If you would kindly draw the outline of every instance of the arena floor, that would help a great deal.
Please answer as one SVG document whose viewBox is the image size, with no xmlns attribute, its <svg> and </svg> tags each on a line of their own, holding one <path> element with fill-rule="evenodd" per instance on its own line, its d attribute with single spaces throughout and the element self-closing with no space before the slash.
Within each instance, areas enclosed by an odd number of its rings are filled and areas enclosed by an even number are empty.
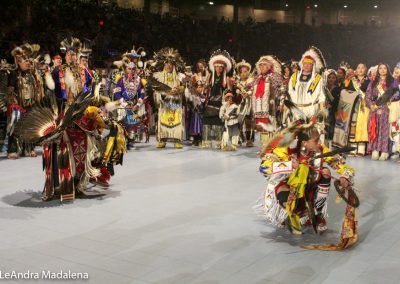
<svg viewBox="0 0 400 284">
<path fill-rule="evenodd" d="M 339 252 L 308 251 L 299 247 L 304 244 L 338 242 L 344 205 L 334 203 L 335 195 L 331 194 L 329 212 L 329 230 L 324 236 L 315 236 L 311 231 L 296 237 L 268 226 L 252 208 L 264 189 L 265 181 L 258 171 L 259 161 L 256 156 L 256 149 L 242 149 L 236 152 L 221 152 L 185 147 L 182 151 L 169 148 L 162 150 L 155 149 L 154 144 L 148 145 L 143 144 L 126 154 L 123 167 L 117 166 L 109 192 L 102 198 L 77 200 L 69 204 L 62 204 L 58 201 L 43 202 L 39 199 L 44 177 L 41 167 L 41 158 L 23 158 L 16 161 L 0 160 L 0 268 L 2 272 L 26 272 L 59 271 L 85 272 L 89 274 L 89 281 L 71 280 L 58 281 L 50 280 L 45 283 L 141 283 L 196 283 L 201 284 L 232 283 L 399 283 L 400 275 L 400 213 L 400 165 L 392 161 L 374 162 L 366 158 L 350 158 L 348 163 L 357 169 L 356 184 L 361 202 L 359 214 L 360 240 L 354 248 Z M 9 280 L 5 283 L 42 283 L 28 280 L 21 281 Z"/>
</svg>

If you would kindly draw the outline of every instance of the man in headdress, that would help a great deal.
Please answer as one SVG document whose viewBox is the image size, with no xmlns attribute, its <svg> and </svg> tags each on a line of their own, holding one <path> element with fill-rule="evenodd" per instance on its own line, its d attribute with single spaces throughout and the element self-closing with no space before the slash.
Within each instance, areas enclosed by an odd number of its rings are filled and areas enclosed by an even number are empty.
<svg viewBox="0 0 400 284">
<path fill-rule="evenodd" d="M 9 92 L 10 94 L 8 104 L 8 133 L 9 137 L 8 152 L 8 159 L 17 159 L 21 153 L 26 156 L 36 157 L 36 153 L 34 151 L 34 145 L 30 143 L 19 143 L 17 138 L 14 134 L 14 128 L 17 122 L 23 114 L 30 111 L 34 105 L 40 102 L 44 96 L 43 87 L 40 83 L 41 81 L 35 69 L 34 62 L 34 58 L 39 54 L 40 46 L 36 44 L 24 44 L 24 45 L 14 48 L 11 53 L 18 68 L 10 74 L 8 84 Z"/>
<path fill-rule="evenodd" d="M 266 141 L 277 128 L 276 115 L 277 106 L 276 105 L 276 99 L 280 97 L 281 93 L 281 89 L 283 82 L 281 65 L 277 58 L 270 55 L 260 57 L 256 64 L 257 74 L 255 81 L 252 99 L 252 106 L 255 119 L 255 126 L 260 135 L 261 145 Z"/>
<path fill-rule="evenodd" d="M 42 199 L 46 201 L 59 198 L 63 201 L 71 201 L 78 195 L 85 197 L 97 193 L 87 191 L 87 185 L 89 181 L 106 187 L 110 178 L 109 165 L 122 162 L 122 158 L 126 145 L 124 129 L 116 123 L 109 121 L 95 104 L 93 97 L 90 93 L 85 93 L 75 99 L 61 115 L 57 116 L 58 112 L 56 107 L 53 111 L 46 108 L 36 108 L 21 118 L 17 130 L 18 137 L 23 141 L 40 142 L 43 146 L 43 167 L 46 179 L 42 195 Z M 110 128 L 109 138 L 105 144 L 97 140 L 105 128 Z M 103 144 L 104 149 L 102 155 L 98 147 Z"/>
<path fill-rule="evenodd" d="M 97 78 L 97 76 L 94 71 L 92 71 L 89 67 L 89 57 L 92 51 L 92 49 L 88 48 L 85 43 L 80 49 L 78 55 L 78 60 L 80 76 L 82 87 L 83 92 L 86 92 L 90 90 L 92 82 L 96 80 L 95 75 Z"/>
<path fill-rule="evenodd" d="M 234 60 L 226 50 L 216 50 L 211 56 L 209 62 L 209 67 L 211 74 L 209 83 L 209 91 L 206 98 L 203 116 L 203 136 L 202 147 L 207 148 L 220 148 L 221 146 L 222 135 L 224 131 L 224 123 L 219 116 L 219 111 L 223 102 L 223 94 L 226 89 L 231 87 L 229 77 L 228 79 L 228 74 L 231 70 L 234 64 Z"/>
<path fill-rule="evenodd" d="M 72 103 L 73 99 L 82 91 L 83 86 L 77 60 L 77 55 L 82 45 L 80 40 L 76 38 L 72 37 L 62 40 L 60 48 L 61 52 L 65 53 L 65 64 L 61 65 L 59 68 L 55 68 L 52 73 L 53 78 L 55 83 L 55 93 L 58 107 L 60 113 L 63 112 L 68 104 Z"/>
<path fill-rule="evenodd" d="M 317 48 L 312 47 L 304 53 L 300 63 L 300 71 L 292 74 L 289 84 L 289 88 L 288 90 L 290 99 L 294 105 L 291 111 L 294 121 L 300 119 L 306 120 L 317 116 L 321 111 L 325 110 L 325 96 L 322 76 L 321 73 L 325 68 L 325 63 L 321 53 Z"/>
<path fill-rule="evenodd" d="M 128 58 L 124 56 L 124 75 L 118 80 L 113 92 L 113 100 L 118 101 L 127 109 L 122 109 L 118 110 L 119 114 L 118 116 L 124 116 L 124 120 L 127 128 L 128 136 L 128 149 L 132 148 L 134 142 L 138 142 L 140 139 L 140 128 L 141 120 L 145 118 L 146 113 L 144 101 L 145 97 L 145 91 L 144 87 L 146 83 L 138 74 L 138 70 L 136 64 Z"/>
<path fill-rule="evenodd" d="M 124 70 L 127 64 L 131 62 L 135 64 L 136 68 L 136 72 L 140 77 L 144 78 L 144 73 L 145 63 L 143 63 L 143 59 L 146 55 L 146 53 L 142 47 L 138 48 L 136 51 L 134 46 L 131 51 L 123 53 L 121 60 L 115 61 L 114 60 L 113 65 L 117 67 L 118 69 L 111 70 L 109 78 L 110 87 L 110 91 L 112 92 L 115 86 L 118 81 L 124 74 Z M 109 96 L 112 97 L 112 95 Z"/>
<path fill-rule="evenodd" d="M 182 104 L 184 89 L 182 85 L 182 81 L 185 76 L 182 72 L 185 70 L 185 64 L 178 51 L 172 48 L 166 47 L 163 48 L 155 54 L 155 67 L 158 71 L 153 76 L 156 80 L 163 84 L 168 86 L 171 89 L 167 91 L 156 91 L 154 94 L 156 103 L 158 107 L 158 114 L 157 137 L 158 143 L 156 148 L 165 148 L 167 140 L 175 143 L 175 148 L 179 149 L 183 148 L 182 142 L 184 133 L 184 125 Z"/>
<path fill-rule="evenodd" d="M 143 61 L 143 60 L 146 55 L 146 53 L 143 47 L 138 47 L 140 48 L 135 49 L 135 46 L 133 46 L 132 50 L 124 55 L 125 56 L 127 56 L 131 62 L 133 62 L 136 66 L 138 75 L 143 78 L 144 78 L 145 74 L 144 73 L 144 69 L 146 68 L 145 64 L 146 65 Z"/>
<path fill-rule="evenodd" d="M 252 65 L 244 60 L 236 64 L 235 68 L 238 75 L 238 78 L 235 84 L 236 92 L 238 95 L 238 99 L 239 107 L 238 111 L 239 117 L 239 122 L 241 130 L 241 135 L 243 142 L 246 142 L 246 147 L 252 147 L 254 140 L 254 126 L 252 114 L 252 96 L 254 84 L 254 78 L 250 74 Z"/>
</svg>

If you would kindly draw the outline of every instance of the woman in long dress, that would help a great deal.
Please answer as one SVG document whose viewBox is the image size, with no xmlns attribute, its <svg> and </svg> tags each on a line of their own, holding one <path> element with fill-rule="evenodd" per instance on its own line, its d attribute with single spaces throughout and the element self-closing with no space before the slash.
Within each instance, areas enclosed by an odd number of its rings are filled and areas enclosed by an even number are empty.
<svg viewBox="0 0 400 284">
<path fill-rule="evenodd" d="M 367 106 L 370 110 L 368 127 L 369 141 L 368 150 L 372 152 L 372 160 L 379 160 L 383 161 L 388 159 L 391 146 L 390 136 L 389 107 L 390 101 L 399 101 L 399 93 L 398 91 L 394 93 L 389 102 L 379 106 L 377 104 L 378 99 L 386 92 L 390 92 L 391 89 L 398 88 L 398 81 L 393 78 L 389 72 L 389 68 L 386 64 L 382 63 L 378 65 L 378 71 L 375 80 L 371 81 L 366 92 L 366 102 Z"/>
</svg>

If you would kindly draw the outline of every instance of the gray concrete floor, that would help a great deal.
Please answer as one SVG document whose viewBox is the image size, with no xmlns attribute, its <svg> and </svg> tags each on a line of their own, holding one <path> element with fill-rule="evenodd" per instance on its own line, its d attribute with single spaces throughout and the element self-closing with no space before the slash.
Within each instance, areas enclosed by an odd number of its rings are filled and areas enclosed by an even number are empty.
<svg viewBox="0 0 400 284">
<path fill-rule="evenodd" d="M 309 251 L 299 248 L 301 244 L 338 242 L 344 205 L 334 205 L 334 194 L 330 195 L 329 230 L 324 236 L 316 236 L 311 232 L 296 238 L 283 231 L 278 231 L 267 224 L 251 209 L 265 187 L 265 180 L 258 172 L 259 161 L 256 157 L 255 148 L 226 153 L 185 147 L 182 151 L 171 148 L 156 150 L 153 145 L 141 145 L 138 150 L 132 150 L 126 155 L 123 167 L 117 167 L 109 193 L 101 199 L 77 200 L 71 204 L 61 204 L 57 201 L 45 203 L 40 201 L 40 193 L 44 181 L 40 158 L 24 158 L 17 161 L 0 160 L 0 270 L 17 272 L 50 270 L 56 272 L 60 271 L 87 272 L 90 278 L 86 283 L 208 283 L 400 283 L 400 225 L 398 221 L 400 211 L 399 164 L 392 162 L 373 162 L 366 158 L 350 158 L 349 163 L 357 169 L 356 181 L 361 202 L 360 213 L 360 239 L 358 245 L 346 251 L 338 252 Z M 57 281 L 56 283 L 80 283 L 80 281 Z"/>
</svg>

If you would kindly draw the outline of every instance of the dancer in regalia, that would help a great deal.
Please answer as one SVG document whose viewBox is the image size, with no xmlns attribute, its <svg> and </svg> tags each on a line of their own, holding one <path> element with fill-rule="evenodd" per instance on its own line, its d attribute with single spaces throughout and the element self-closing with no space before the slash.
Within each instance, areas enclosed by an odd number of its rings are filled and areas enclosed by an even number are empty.
<svg viewBox="0 0 400 284">
<path fill-rule="evenodd" d="M 203 114 L 202 113 L 203 121 L 203 134 L 202 148 L 211 148 L 220 149 L 221 145 L 222 135 L 224 131 L 224 123 L 219 116 L 219 111 L 223 103 L 223 94 L 226 89 L 231 87 L 228 75 L 234 65 L 234 60 L 226 50 L 216 50 L 211 56 L 209 62 L 209 67 L 211 74 L 209 83 L 209 91 L 206 98 Z"/>
<path fill-rule="evenodd" d="M 246 144 L 246 147 L 252 147 L 254 144 L 254 130 L 255 130 L 252 107 L 252 97 L 254 85 L 254 79 L 251 73 L 252 66 L 244 60 L 237 63 L 235 67 L 238 74 L 238 78 L 235 83 L 234 87 L 239 98 L 237 101 L 239 103 L 238 114 L 238 121 L 240 126 L 242 142 Z"/>
<path fill-rule="evenodd" d="M 168 91 L 156 91 L 154 94 L 156 103 L 158 107 L 157 142 L 158 140 L 157 148 L 165 148 L 167 141 L 173 142 L 176 149 L 184 148 L 182 143 L 184 132 L 184 121 L 182 104 L 184 97 L 184 88 L 182 85 L 182 81 L 185 76 L 182 72 L 185 70 L 185 64 L 178 51 L 172 48 L 166 47 L 156 53 L 155 58 L 155 68 L 159 71 L 153 74 L 154 79 L 170 88 Z"/>
<path fill-rule="evenodd" d="M 290 99 L 294 106 L 292 109 L 291 108 L 294 122 L 299 119 L 308 119 L 319 114 L 320 112 L 325 110 L 325 104 L 324 81 L 321 74 L 326 67 L 324 59 L 321 52 L 316 47 L 312 47 L 304 53 L 300 63 L 300 71 L 293 73 L 290 80 L 288 90 Z"/>
<path fill-rule="evenodd" d="M 36 154 L 34 150 L 34 144 L 17 140 L 19 139 L 14 134 L 15 126 L 19 119 L 31 111 L 34 105 L 40 104 L 44 97 L 44 89 L 41 83 L 42 81 L 34 63 L 35 58 L 39 55 L 40 46 L 36 44 L 25 44 L 14 49 L 13 48 L 12 54 L 15 58 L 15 62 L 18 67 L 15 71 L 10 74 L 8 82 L 8 89 L 9 93 L 8 104 L 8 127 L 7 132 L 9 137 L 8 144 L 8 159 L 17 159 L 21 154 L 25 156 L 36 157 Z"/>
<path fill-rule="evenodd" d="M 330 154 L 329 149 L 321 144 L 319 132 L 315 120 L 306 124 L 300 120 L 294 124 L 276 134 L 266 145 L 262 152 L 262 162 L 259 170 L 267 179 L 267 187 L 260 201 L 260 207 L 268 222 L 277 227 L 288 227 L 291 232 L 298 235 L 303 233 L 303 226 L 312 225 L 317 233 L 321 233 L 327 230 L 327 222 L 326 222 L 329 191 L 332 178 L 328 165 L 342 176 L 334 183 L 337 188 L 349 192 L 342 197 L 348 202 L 344 224 L 347 228 L 342 230 L 342 243 L 331 246 L 331 249 L 341 249 L 349 246 L 357 240 L 357 218 L 356 209 L 358 205 L 358 199 L 351 187 L 354 175 L 354 169 L 346 164 L 342 156 L 334 153 Z"/>
<path fill-rule="evenodd" d="M 277 106 L 276 103 L 277 99 L 281 97 L 283 83 L 282 68 L 278 59 L 274 56 L 271 55 L 261 56 L 256 65 L 257 75 L 254 82 L 254 87 L 252 97 L 252 108 L 255 120 L 255 128 L 260 134 L 261 145 L 269 138 L 271 137 L 278 127 L 276 117 Z"/>
</svg>

